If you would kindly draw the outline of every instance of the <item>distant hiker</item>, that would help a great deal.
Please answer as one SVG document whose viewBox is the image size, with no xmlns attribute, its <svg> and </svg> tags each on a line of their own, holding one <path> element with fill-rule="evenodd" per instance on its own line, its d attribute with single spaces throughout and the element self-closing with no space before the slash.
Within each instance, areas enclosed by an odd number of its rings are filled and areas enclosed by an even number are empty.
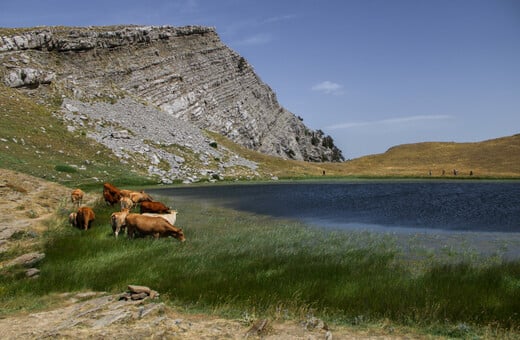
<svg viewBox="0 0 520 340">
<path fill-rule="evenodd" d="M 469 175 L 472 176 L 473 176 L 473 171 L 471 169 Z"/>
<path fill-rule="evenodd" d="M 325 170 L 323 170 L 322 174 L 324 177 L 326 173 Z"/>
</svg>

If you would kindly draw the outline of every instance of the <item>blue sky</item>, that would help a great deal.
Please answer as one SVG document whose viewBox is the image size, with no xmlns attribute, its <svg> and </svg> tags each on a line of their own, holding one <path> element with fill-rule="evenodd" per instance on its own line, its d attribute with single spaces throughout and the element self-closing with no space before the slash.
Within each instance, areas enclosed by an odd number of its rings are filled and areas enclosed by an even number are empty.
<svg viewBox="0 0 520 340">
<path fill-rule="evenodd" d="M 276 92 L 280 104 L 303 119 L 310 128 L 322 130 L 332 136 L 347 158 L 383 152 L 393 145 L 426 141 L 473 142 L 520 133 L 520 1 L 514 0 L 339 0 L 335 1 L 319 0 L 184 0 L 174 1 L 160 0 L 90 1 L 50 0 L 2 1 L 0 15 L 0 27 L 22 27 L 44 25 L 66 25 L 75 26 L 129 24 L 158 25 L 199 25 L 214 26 L 224 43 L 247 59 L 262 80 Z"/>
</svg>

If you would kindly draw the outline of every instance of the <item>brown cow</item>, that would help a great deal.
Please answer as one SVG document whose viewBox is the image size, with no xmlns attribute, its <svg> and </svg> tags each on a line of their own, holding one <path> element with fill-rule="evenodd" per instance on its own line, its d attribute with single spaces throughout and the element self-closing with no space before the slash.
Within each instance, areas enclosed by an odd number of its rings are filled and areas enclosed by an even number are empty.
<svg viewBox="0 0 520 340">
<path fill-rule="evenodd" d="M 125 223 L 126 218 L 130 211 L 129 209 L 123 209 L 119 212 L 115 212 L 111 214 L 111 223 L 112 229 L 116 238 L 117 238 L 120 231 L 125 229 L 126 227 L 126 221 Z"/>
<path fill-rule="evenodd" d="M 86 230 L 91 227 L 91 225 L 95 218 L 95 214 L 93 210 L 91 208 L 87 207 L 82 207 L 80 208 L 79 208 L 76 214 L 76 227 L 85 229 Z"/>
<path fill-rule="evenodd" d="M 182 242 L 186 240 L 182 229 L 174 226 L 162 218 L 141 215 L 139 214 L 129 213 L 126 218 L 125 221 L 129 238 L 133 238 L 136 231 L 143 235 L 153 235 L 154 238 L 172 236 Z"/>
<path fill-rule="evenodd" d="M 112 206 L 115 204 L 120 202 L 121 196 L 120 189 L 119 189 L 113 185 L 107 182 L 103 184 L 103 196 L 106 203 L 111 205 Z"/>
<path fill-rule="evenodd" d="M 148 202 L 150 201 L 145 201 L 141 203 L 140 208 L 140 213 L 170 213 L 170 208 L 163 204 L 163 203 L 156 201 Z"/>
<path fill-rule="evenodd" d="M 81 204 L 84 196 L 84 192 L 81 189 L 77 188 L 78 189 L 74 189 L 71 193 L 71 200 L 74 205 L 77 205 L 78 209 Z"/>
</svg>

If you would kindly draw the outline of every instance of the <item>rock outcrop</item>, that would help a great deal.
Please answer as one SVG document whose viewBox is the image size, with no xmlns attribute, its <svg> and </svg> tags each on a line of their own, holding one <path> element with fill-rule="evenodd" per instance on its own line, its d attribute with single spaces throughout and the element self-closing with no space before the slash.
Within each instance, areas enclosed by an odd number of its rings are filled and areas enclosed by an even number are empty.
<svg viewBox="0 0 520 340">
<path fill-rule="evenodd" d="M 164 26 L 112 26 L 79 28 L 67 27 L 52 27 L 38 28 L 0 37 L 0 74 L 6 85 L 41 92 L 57 91 L 61 96 L 90 103 L 103 101 L 114 103 L 125 97 L 156 108 L 170 115 L 172 127 L 177 120 L 189 122 L 199 128 L 217 132 L 248 148 L 268 154 L 290 159 L 313 161 L 342 161 L 343 156 L 330 137 L 306 127 L 298 117 L 280 106 L 273 91 L 261 81 L 247 61 L 222 43 L 214 28 L 197 26 L 178 27 Z M 137 115 L 127 120 L 139 120 Z"/>
</svg>

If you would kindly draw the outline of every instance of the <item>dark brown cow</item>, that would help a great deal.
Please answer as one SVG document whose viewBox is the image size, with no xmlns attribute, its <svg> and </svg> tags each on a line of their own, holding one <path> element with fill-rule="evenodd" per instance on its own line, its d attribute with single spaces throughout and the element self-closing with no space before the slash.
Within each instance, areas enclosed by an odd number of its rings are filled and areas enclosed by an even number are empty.
<svg viewBox="0 0 520 340">
<path fill-rule="evenodd" d="M 80 208 L 79 208 L 76 214 L 76 224 L 75 226 L 81 229 L 82 228 L 85 230 L 90 229 L 91 225 L 95 218 L 95 214 L 93 210 L 91 208 L 87 207 L 82 207 Z"/>
<path fill-rule="evenodd" d="M 115 204 L 119 203 L 121 198 L 121 193 L 120 189 L 119 189 L 113 185 L 107 182 L 103 184 L 103 196 L 106 203 L 111 205 L 112 206 Z"/>
<path fill-rule="evenodd" d="M 170 208 L 163 204 L 163 203 L 157 201 L 147 202 L 149 201 L 145 201 L 141 203 L 140 208 L 140 213 L 170 213 Z"/>
<path fill-rule="evenodd" d="M 131 213 L 126 216 L 125 222 L 127 229 L 128 237 L 133 239 L 135 231 L 142 235 L 151 235 L 155 238 L 172 236 L 182 242 L 186 241 L 183 230 L 172 225 L 164 219 L 159 217 L 154 217 Z"/>
</svg>

